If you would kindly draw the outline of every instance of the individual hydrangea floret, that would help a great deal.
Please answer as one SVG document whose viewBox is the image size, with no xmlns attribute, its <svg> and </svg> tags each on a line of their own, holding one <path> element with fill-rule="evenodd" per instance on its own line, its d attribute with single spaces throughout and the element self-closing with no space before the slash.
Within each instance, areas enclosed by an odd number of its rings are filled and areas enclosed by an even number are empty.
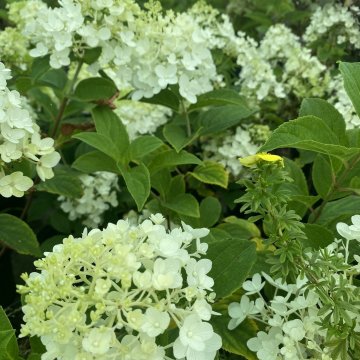
<svg viewBox="0 0 360 360">
<path fill-rule="evenodd" d="M 83 185 L 83 195 L 79 198 L 72 198 L 63 196 L 59 196 L 58 199 L 60 202 L 60 208 L 66 213 L 68 213 L 69 218 L 71 221 L 81 219 L 82 224 L 90 228 L 94 228 L 100 225 L 103 220 L 102 214 L 111 207 L 115 207 L 118 205 L 117 194 L 119 190 L 118 181 L 118 176 L 115 174 L 107 172 L 96 172 L 93 174 L 84 174 L 79 176 L 80 179 Z"/>
<path fill-rule="evenodd" d="M 21 336 L 39 336 L 46 348 L 44 359 L 100 359 L 117 360 L 138 359 L 169 360 L 164 351 L 172 346 L 175 359 L 196 360 L 212 360 L 221 346 L 221 337 L 215 333 L 209 322 L 212 314 L 211 303 L 214 296 L 212 289 L 213 281 L 208 274 L 211 268 L 211 261 L 202 257 L 205 253 L 194 250 L 191 244 L 210 233 L 208 229 L 176 228 L 168 231 L 161 223 L 164 219 L 159 213 L 135 226 L 122 219 L 115 224 L 110 224 L 102 230 L 94 229 L 89 232 L 85 230 L 80 238 L 70 236 L 34 263 L 38 271 L 23 275 L 26 284 L 18 287 L 19 292 L 24 295 L 24 323 L 21 330 Z M 157 337 L 177 327 L 178 335 L 174 342 L 160 345 Z M 189 263 L 192 270 L 196 269 L 200 275 L 189 273 Z M 174 243 L 178 245 L 172 251 Z"/>
</svg>

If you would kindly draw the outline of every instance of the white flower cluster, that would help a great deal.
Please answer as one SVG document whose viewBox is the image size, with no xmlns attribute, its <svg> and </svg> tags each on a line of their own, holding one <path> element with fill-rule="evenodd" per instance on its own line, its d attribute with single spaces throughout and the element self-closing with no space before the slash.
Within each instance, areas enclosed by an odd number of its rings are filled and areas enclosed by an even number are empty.
<svg viewBox="0 0 360 360">
<path fill-rule="evenodd" d="M 360 128 L 360 119 L 356 112 L 354 107 L 344 87 L 343 77 L 339 74 L 332 78 L 329 84 L 328 89 L 329 98 L 328 101 L 341 113 L 344 118 L 346 124 L 346 128 L 349 129 Z"/>
<path fill-rule="evenodd" d="M 158 127 L 168 122 L 168 121 L 173 112 L 170 109 L 163 106 L 150 104 L 132 100 L 121 100 L 116 102 L 116 108 L 114 111 L 119 117 L 126 128 L 131 140 L 141 135 L 154 133 Z"/>
<path fill-rule="evenodd" d="M 320 5 L 311 16 L 310 23 L 306 29 L 303 37 L 306 42 L 311 43 L 321 39 L 326 34 L 333 29 L 336 28 L 337 40 L 338 45 L 348 42 L 356 49 L 360 49 L 360 25 L 357 18 L 360 12 L 358 7 L 356 6 L 347 7 L 339 4 L 328 4 L 322 7 Z"/>
<path fill-rule="evenodd" d="M 22 327 L 21 336 L 39 336 L 46 347 L 46 353 L 41 356 L 43 360 L 63 359 L 110 360 L 170 360 L 167 349 L 172 348 L 175 359 L 198 360 L 212 360 L 221 346 L 221 340 L 208 322 L 213 314 L 211 306 L 213 280 L 208 274 L 212 265 L 211 261 L 200 257 L 207 252 L 207 245 L 199 240 L 209 233 L 208 229 L 193 229 L 185 224 L 168 232 L 161 223 L 165 220 L 161 214 L 157 214 L 137 226 L 131 226 L 126 220 L 120 220 L 115 224 L 110 224 L 103 230 L 84 231 L 81 238 L 68 237 L 42 259 L 34 262 L 39 272 L 23 275 L 26 284 L 18 288 L 19 292 L 25 295 L 23 309 L 25 323 Z M 169 344 L 159 345 L 158 337 L 168 330 L 172 330 L 179 328 L 177 339 Z M 191 253 L 189 246 L 194 243 Z"/>
<path fill-rule="evenodd" d="M 98 0 L 94 1 L 60 0 L 59 7 L 53 8 L 48 7 L 40 8 L 33 19 L 29 19 L 24 25 L 23 33 L 36 46 L 29 53 L 35 57 L 50 54 L 50 64 L 54 69 L 69 65 L 71 51 L 81 57 L 86 49 L 100 47 L 102 52 L 97 64 L 92 66 L 107 70 L 120 89 L 130 87 L 134 89 L 133 98 L 137 100 L 143 97 L 151 97 L 170 85 L 179 84 L 180 94 L 191 103 L 196 102 L 196 96 L 211 90 L 213 81 L 217 81 L 218 78 L 210 50 L 209 33 L 201 27 L 190 13 L 178 13 L 168 12 L 163 14 L 161 9 L 154 2 L 148 11 L 141 10 L 134 0 Z M 28 7 L 34 7 L 31 0 Z"/>
<path fill-rule="evenodd" d="M 289 284 L 279 279 L 275 280 L 265 273 L 253 275 L 252 279 L 244 282 L 242 286 L 245 292 L 240 301 L 229 304 L 228 312 L 231 319 L 228 325 L 229 330 L 235 329 L 246 317 L 256 320 L 266 325 L 264 331 L 259 331 L 256 337 L 250 339 L 247 343 L 248 348 L 257 354 L 259 360 L 296 360 L 301 359 L 324 360 L 332 360 L 331 351 L 331 337 L 335 335 L 328 334 L 327 329 L 324 325 L 325 321 L 337 322 L 337 312 L 333 307 L 322 309 L 329 303 L 323 298 L 334 291 L 339 290 L 337 301 L 344 301 L 350 305 L 343 305 L 348 319 L 344 320 L 356 334 L 360 333 L 360 317 L 357 296 L 358 288 L 352 282 L 352 277 L 360 272 L 360 256 L 354 254 L 355 265 L 349 264 L 349 241 L 354 240 L 360 241 L 360 215 L 354 215 L 352 219 L 352 225 L 337 223 L 337 231 L 346 241 L 336 240 L 324 249 L 320 249 L 316 257 L 316 262 L 312 265 L 310 259 L 314 259 L 314 252 L 307 254 L 308 267 L 316 266 L 321 277 L 317 279 L 317 284 L 322 284 L 318 289 L 313 287 L 307 278 L 299 276 L 295 284 Z M 275 290 L 272 300 L 267 301 L 261 292 L 267 281 Z M 327 261 L 330 265 L 324 268 Z M 254 295 L 258 296 L 253 300 L 251 299 Z M 323 296 L 318 296 L 320 291 Z"/>
<path fill-rule="evenodd" d="M 0 159 L 0 194 L 5 197 L 9 197 L 13 196 L 20 197 L 24 196 L 24 191 L 28 190 L 33 184 L 32 180 L 18 171 L 11 174 L 5 175 L 8 166 L 14 161 L 24 158 L 36 164 L 36 171 L 42 182 L 55 176 L 52 169 L 59 161 L 61 156 L 54 150 L 54 141 L 51 137 L 42 139 L 40 135 L 40 129 L 27 109 L 26 99 L 21 96 L 17 91 L 8 89 L 7 84 L 7 80 L 11 79 L 10 70 L 5 68 L 4 64 L 0 62 Z"/>
<path fill-rule="evenodd" d="M 68 213 L 69 218 L 71 221 L 81 219 L 82 224 L 90 228 L 95 228 L 103 222 L 102 214 L 111 207 L 115 207 L 118 205 L 117 194 L 119 190 L 118 183 L 118 176 L 115 174 L 107 172 L 96 172 L 92 175 L 84 174 L 79 177 L 83 185 L 83 196 L 79 198 L 71 198 L 63 196 L 58 196 L 58 201 L 60 201 L 60 208 L 66 213 Z"/>
<path fill-rule="evenodd" d="M 235 129 L 235 133 L 229 130 L 224 136 L 215 137 L 211 138 L 208 142 L 204 142 L 202 149 L 204 154 L 204 158 L 210 160 L 222 163 L 226 168 L 229 171 L 236 177 L 239 175 L 243 167 L 238 159 L 240 158 L 249 156 L 258 152 L 259 147 L 263 144 L 271 133 L 267 125 L 253 125 L 247 128 L 239 126 Z"/>
<path fill-rule="evenodd" d="M 314 290 L 306 290 L 307 280 L 298 278 L 296 284 L 288 284 L 279 280 L 275 281 L 268 275 L 263 273 L 254 275 L 251 280 L 247 280 L 243 285 L 245 292 L 241 299 L 240 303 L 236 302 L 230 304 L 228 310 L 231 319 L 228 325 L 229 330 L 235 329 L 246 317 L 258 320 L 267 325 L 265 331 L 259 331 L 256 337 L 250 339 L 247 343 L 248 348 L 257 354 L 258 360 L 273 360 L 284 359 L 288 360 L 307 359 L 331 360 L 331 356 L 325 355 L 330 352 L 324 345 L 326 331 L 322 330 L 320 324 L 319 307 L 320 301 L 318 296 Z M 261 291 L 265 284 L 262 277 L 275 288 L 273 299 L 268 302 L 263 298 Z M 249 296 L 255 294 L 259 295 L 255 300 L 251 300 Z"/>
</svg>

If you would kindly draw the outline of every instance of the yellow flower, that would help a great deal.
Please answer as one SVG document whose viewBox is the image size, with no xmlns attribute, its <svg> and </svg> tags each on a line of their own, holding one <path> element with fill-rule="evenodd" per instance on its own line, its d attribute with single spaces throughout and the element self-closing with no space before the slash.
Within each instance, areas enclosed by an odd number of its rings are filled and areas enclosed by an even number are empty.
<svg viewBox="0 0 360 360">
<path fill-rule="evenodd" d="M 240 158 L 239 160 L 242 165 L 247 167 L 251 167 L 253 166 L 261 160 L 263 161 L 270 162 L 280 162 L 282 166 L 284 166 L 284 162 L 282 157 L 281 156 L 265 153 L 257 153 L 259 154 L 252 155 L 244 158 Z"/>
</svg>

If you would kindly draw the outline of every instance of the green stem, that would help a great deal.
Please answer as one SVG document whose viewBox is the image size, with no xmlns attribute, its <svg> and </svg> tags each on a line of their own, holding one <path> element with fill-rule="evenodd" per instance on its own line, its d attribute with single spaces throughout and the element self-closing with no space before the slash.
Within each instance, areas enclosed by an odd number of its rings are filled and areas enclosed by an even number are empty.
<svg viewBox="0 0 360 360">
<path fill-rule="evenodd" d="M 185 105 L 183 100 L 181 100 L 181 105 L 183 114 L 185 117 L 186 122 L 187 136 L 190 137 L 192 136 L 192 132 L 191 128 L 190 119 Z"/>
<path fill-rule="evenodd" d="M 55 121 L 53 129 L 50 135 L 53 138 L 55 138 L 57 134 L 59 126 L 65 111 L 67 105 L 69 100 L 69 96 L 72 94 L 74 86 L 76 82 L 82 66 L 83 64 L 83 60 L 79 60 L 75 73 L 70 83 L 69 87 L 64 96 L 60 104 L 59 111 L 55 119 Z"/>
</svg>

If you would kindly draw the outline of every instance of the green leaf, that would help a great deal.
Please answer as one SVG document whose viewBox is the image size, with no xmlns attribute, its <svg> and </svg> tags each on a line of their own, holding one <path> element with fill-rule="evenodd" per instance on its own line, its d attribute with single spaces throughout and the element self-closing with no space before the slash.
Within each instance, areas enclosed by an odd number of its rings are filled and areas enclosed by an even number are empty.
<svg viewBox="0 0 360 360">
<path fill-rule="evenodd" d="M 360 149 L 353 148 L 349 148 L 339 145 L 339 142 L 336 136 L 321 118 L 313 116 L 306 116 L 284 123 L 274 130 L 267 142 L 260 148 L 260 151 L 268 151 L 279 148 L 285 148 L 287 147 L 313 151 L 337 157 L 342 159 L 345 158 L 350 157 L 360 151 Z"/>
<path fill-rule="evenodd" d="M 151 190 L 150 181 L 150 175 L 148 170 L 146 166 L 142 163 L 137 166 L 130 169 L 126 169 L 123 167 L 120 168 L 122 176 L 123 176 L 128 190 L 135 201 L 139 212 L 143 207 L 150 194 L 150 188 Z"/>
<path fill-rule="evenodd" d="M 201 131 L 201 135 L 206 135 L 215 133 L 223 131 L 230 127 L 236 125 L 243 119 L 248 117 L 254 113 L 254 111 L 242 105 L 226 105 L 223 106 L 212 108 L 204 112 L 199 115 L 199 119 L 200 127 L 204 127 Z"/>
<path fill-rule="evenodd" d="M 49 62 L 50 56 L 51 55 L 45 55 L 47 56 L 36 58 L 34 59 L 32 64 L 31 71 L 31 76 L 33 79 L 37 79 L 47 72 L 47 71 L 51 69 Z"/>
<path fill-rule="evenodd" d="M 285 183 L 281 185 L 281 189 L 287 189 L 291 194 L 292 195 L 303 195 L 307 196 L 308 194 L 308 189 L 306 180 L 303 172 L 299 166 L 293 161 L 287 158 L 284 158 L 285 169 L 287 172 L 289 176 L 293 181 L 294 182 L 289 183 Z"/>
<path fill-rule="evenodd" d="M 222 339 L 222 348 L 231 353 L 243 356 L 246 360 L 255 360 L 257 359 L 256 355 L 249 350 L 246 344 L 249 339 L 255 337 L 259 329 L 254 321 L 246 318 L 238 327 L 233 330 L 228 330 L 228 324 L 230 320 L 230 316 L 228 314 L 228 307 L 231 302 L 239 302 L 239 295 L 235 294 L 213 304 L 213 311 L 220 312 L 221 316 L 212 316 L 210 323 L 214 326 L 214 331 L 220 335 Z"/>
<path fill-rule="evenodd" d="M 55 119 L 56 116 L 58 111 L 58 107 L 57 106 L 53 101 L 48 94 L 46 94 L 43 92 L 38 88 L 34 89 L 32 89 L 28 91 L 28 96 L 29 96 L 35 100 L 37 104 L 43 108 L 45 113 L 49 118 L 49 122 L 51 119 Z"/>
<path fill-rule="evenodd" d="M 192 143 L 199 135 L 201 132 L 202 128 L 200 128 L 194 133 L 193 133 L 191 137 L 188 137 L 186 131 L 185 127 L 172 123 L 168 124 L 166 124 L 163 129 L 163 134 L 165 138 L 174 149 L 178 152 L 188 145 Z"/>
<path fill-rule="evenodd" d="M 179 194 L 166 202 L 162 203 L 163 206 L 169 209 L 174 211 L 179 214 L 184 215 L 191 217 L 196 217 L 196 218 L 200 217 L 199 203 L 198 202 L 194 196 L 190 194 Z"/>
<path fill-rule="evenodd" d="M 201 201 L 200 206 L 200 222 L 199 227 L 204 227 L 209 228 L 215 225 L 218 221 L 221 215 L 221 211 L 222 209 L 220 201 L 216 198 L 214 197 L 208 196 Z"/>
<path fill-rule="evenodd" d="M 62 69 L 49 69 L 49 70 L 39 77 L 37 80 L 38 83 L 44 85 L 57 89 L 61 90 L 65 90 L 64 89 L 68 81 L 66 72 Z"/>
<path fill-rule="evenodd" d="M 141 101 L 144 102 L 153 104 L 162 105 L 171 109 L 177 112 L 179 111 L 180 102 L 179 99 L 174 92 L 168 89 L 164 89 L 159 93 L 150 98 L 142 98 Z"/>
<path fill-rule="evenodd" d="M 19 352 L 15 331 L 12 326 L 5 312 L 0 305 L 0 360 L 20 360 L 20 357 L 18 356 Z"/>
<path fill-rule="evenodd" d="M 118 161 L 120 160 L 124 162 L 127 161 L 127 156 L 126 156 L 130 143 L 128 134 L 125 127 L 119 118 L 109 107 L 103 106 L 98 106 L 92 110 L 92 114 L 95 124 L 97 132 L 107 138 L 107 142 L 111 144 L 116 150 L 115 155 L 107 154 L 113 158 Z"/>
<path fill-rule="evenodd" d="M 79 100 L 88 102 L 91 101 L 96 101 L 100 100 L 109 99 L 116 94 L 117 90 L 116 86 L 115 86 L 114 82 L 108 79 L 100 77 L 95 77 L 93 78 L 88 78 L 83 80 L 79 82 L 74 92 L 74 97 Z"/>
<path fill-rule="evenodd" d="M 81 197 L 83 193 L 82 184 L 81 180 L 76 176 L 65 171 L 58 171 L 53 178 L 47 180 L 38 184 L 35 186 L 38 191 L 43 191 L 68 197 L 77 198 Z"/>
<path fill-rule="evenodd" d="M 117 148 L 116 145 L 109 141 L 107 137 L 101 134 L 93 132 L 81 132 L 83 133 L 78 133 L 72 136 L 74 138 L 78 139 L 95 148 L 99 150 L 109 156 L 118 161 L 120 158 L 120 156 Z"/>
<path fill-rule="evenodd" d="M 145 156 L 159 148 L 163 143 L 160 139 L 154 136 L 149 135 L 145 135 L 139 137 L 132 141 L 129 148 L 130 158 L 132 160 L 139 160 L 143 158 Z"/>
<path fill-rule="evenodd" d="M 332 191 L 334 185 L 333 181 L 335 180 L 335 175 L 330 162 L 324 155 L 318 154 L 313 164 L 312 173 L 312 178 L 314 186 L 317 192 L 323 199 L 327 198 L 328 194 Z"/>
<path fill-rule="evenodd" d="M 339 69 L 343 77 L 345 89 L 359 117 L 360 115 L 360 63 L 354 63 L 340 62 Z"/>
<path fill-rule="evenodd" d="M 360 196 L 351 195 L 337 200 L 331 201 L 325 204 L 322 209 L 319 216 L 315 217 L 319 210 L 319 208 L 315 209 L 314 213 L 310 216 L 309 221 L 311 222 L 315 222 L 324 226 L 329 229 L 334 230 L 337 222 L 343 221 L 348 222 L 351 216 L 359 213 L 360 205 Z"/>
<path fill-rule="evenodd" d="M 322 99 L 314 98 L 308 98 L 303 100 L 301 106 L 299 115 L 300 117 L 308 115 L 312 115 L 317 117 L 323 120 L 338 138 L 340 144 L 346 146 L 348 145 L 346 134 L 346 125 L 343 117 L 337 110 L 334 106 L 330 104 L 326 101 Z"/>
<path fill-rule="evenodd" d="M 184 194 L 186 185 L 185 184 L 184 175 L 178 175 L 173 177 L 172 177 L 168 183 L 167 186 L 165 193 L 165 198 L 170 200 L 176 196 L 180 194 Z"/>
<path fill-rule="evenodd" d="M 334 236 L 332 232 L 326 228 L 320 225 L 316 224 L 311 224 L 307 223 L 306 225 L 305 223 L 304 231 L 306 235 L 307 239 L 303 242 L 303 248 L 310 247 L 317 250 L 323 248 L 324 248 L 330 244 L 334 241 Z"/>
<path fill-rule="evenodd" d="M 217 185 L 224 188 L 227 188 L 228 184 L 229 173 L 227 172 L 222 164 L 215 162 L 205 161 L 203 165 L 197 166 L 190 174 L 198 180 L 204 183 L 213 185 Z"/>
<path fill-rule="evenodd" d="M 90 173 L 98 171 L 106 171 L 115 173 L 119 173 L 119 170 L 116 164 L 115 160 L 108 156 L 102 152 L 98 151 L 91 151 L 82 155 L 76 159 L 72 165 L 73 168 L 86 173 Z"/>
<path fill-rule="evenodd" d="M 245 98 L 236 91 L 229 89 L 217 89 L 201 95 L 197 96 L 197 102 L 191 105 L 188 110 L 191 111 L 205 107 L 212 106 L 237 105 L 236 106 L 248 107 Z"/>
<path fill-rule="evenodd" d="M 178 153 L 172 149 L 171 150 L 167 150 L 158 154 L 152 161 L 149 166 L 150 172 L 153 174 L 161 169 L 166 168 L 182 165 L 194 164 L 199 165 L 203 163 L 199 158 L 194 155 L 183 150 Z"/>
<path fill-rule="evenodd" d="M 234 216 L 230 216 L 224 219 L 225 223 L 219 225 L 217 228 L 224 230 L 229 233 L 232 238 L 245 240 L 255 238 L 261 238 L 261 233 L 255 224 L 247 220 L 238 218 Z"/>
<path fill-rule="evenodd" d="M 102 48 L 100 47 L 94 47 L 96 48 L 91 48 L 85 49 L 84 53 L 83 60 L 86 64 L 91 64 L 95 62 L 100 56 L 102 52 Z"/>
<path fill-rule="evenodd" d="M 215 225 L 218 221 L 221 215 L 221 211 L 222 209 L 221 204 L 217 198 L 209 196 L 201 201 L 200 206 L 200 217 L 198 218 L 191 217 L 185 216 L 181 216 L 181 219 L 186 223 L 194 228 L 199 228 L 204 227 L 209 228 Z"/>
<path fill-rule="evenodd" d="M 30 227 L 23 221 L 16 217 L 12 215 L 6 214 L 0 214 L 0 241 L 10 248 L 16 251 L 21 254 L 31 255 L 36 256 L 41 256 L 42 253 L 39 247 L 39 244 L 34 233 Z"/>
<path fill-rule="evenodd" d="M 228 296 L 236 290 L 240 288 L 247 277 L 256 261 L 256 248 L 255 243 L 246 240 L 228 239 L 210 244 L 208 249 L 207 256 L 213 263 L 210 275 L 214 280 L 215 284 L 213 288 L 218 298 L 223 298 Z"/>
</svg>

